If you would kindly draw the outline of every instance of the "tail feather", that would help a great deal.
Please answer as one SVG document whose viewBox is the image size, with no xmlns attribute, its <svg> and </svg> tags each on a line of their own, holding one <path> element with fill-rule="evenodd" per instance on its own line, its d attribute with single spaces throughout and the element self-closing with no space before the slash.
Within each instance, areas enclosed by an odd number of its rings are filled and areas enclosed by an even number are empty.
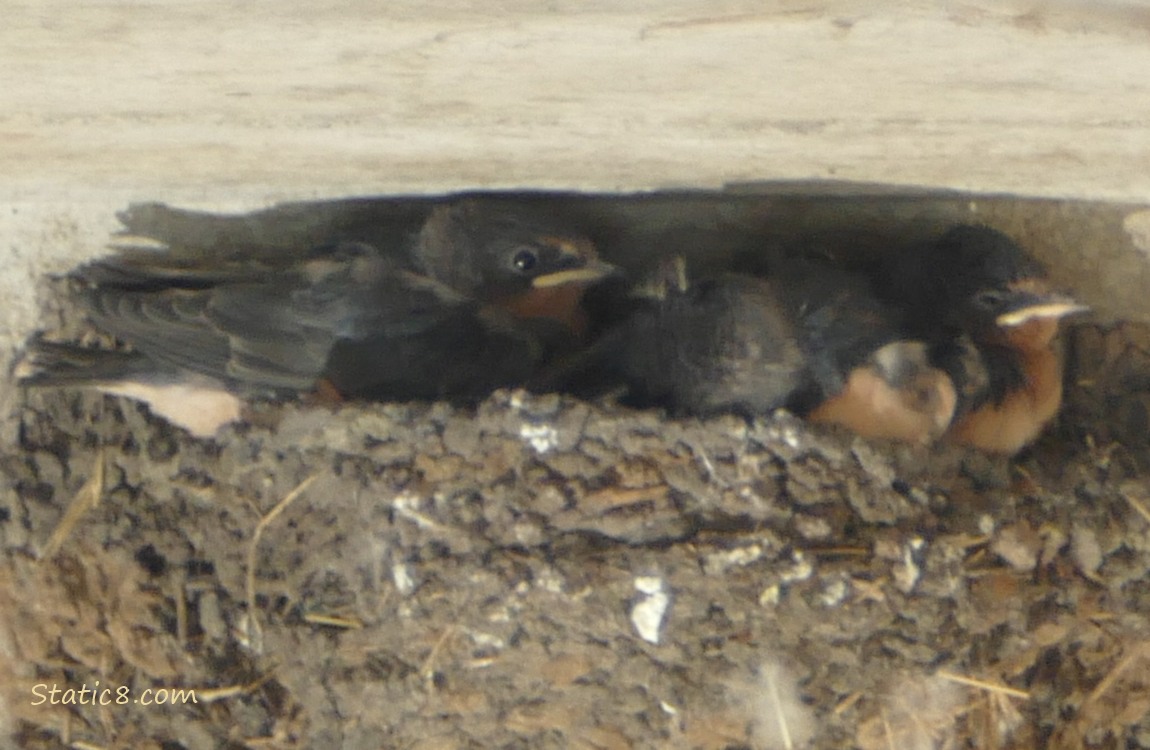
<svg viewBox="0 0 1150 750">
<path fill-rule="evenodd" d="M 13 368 L 13 374 L 20 384 L 29 387 L 51 387 L 91 385 L 119 381 L 147 374 L 155 374 L 155 364 L 138 352 L 117 351 L 93 348 L 72 344 L 48 341 L 37 336 L 29 341 L 23 356 Z"/>
<path fill-rule="evenodd" d="M 211 439 L 224 425 L 241 419 L 242 401 L 220 383 L 201 378 L 188 379 L 173 371 L 157 370 L 156 364 L 140 353 L 91 348 L 34 338 L 29 343 L 24 357 L 13 369 L 13 374 L 23 386 L 34 388 L 67 387 L 91 387 L 108 394 L 127 397 L 145 403 L 153 413 L 199 437 Z"/>
</svg>

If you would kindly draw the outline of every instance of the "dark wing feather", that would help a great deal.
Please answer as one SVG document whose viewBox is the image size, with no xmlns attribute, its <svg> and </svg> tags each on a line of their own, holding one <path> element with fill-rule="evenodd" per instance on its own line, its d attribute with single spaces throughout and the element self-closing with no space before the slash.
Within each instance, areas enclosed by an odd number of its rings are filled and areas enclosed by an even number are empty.
<svg viewBox="0 0 1150 750">
<path fill-rule="evenodd" d="M 368 246 L 348 243 L 321 257 L 267 277 L 198 289 L 163 288 L 161 284 L 97 285 L 87 292 L 91 315 L 97 323 L 165 367 L 180 368 L 256 388 L 302 390 L 312 387 L 317 379 L 327 376 L 346 395 L 386 398 L 472 396 L 499 386 L 519 383 L 542 354 L 538 333 L 508 319 L 483 313 L 478 305 L 432 280 L 405 270 L 397 260 L 381 255 Z"/>
<path fill-rule="evenodd" d="M 809 392 L 792 405 L 801 411 L 807 404 L 801 402 L 808 398 L 816 403 L 843 390 L 850 371 L 866 362 L 875 351 L 900 337 L 894 315 L 875 295 L 866 277 L 809 259 L 793 259 L 773 270 L 772 278 L 797 329 L 798 338 L 808 361 Z"/>
<path fill-rule="evenodd" d="M 131 344 L 158 364 L 220 377 L 225 374 L 230 355 L 227 337 L 212 326 L 205 313 L 211 298 L 212 291 L 173 289 L 158 291 L 139 291 L 111 286 L 98 286 L 84 291 L 85 300 L 91 319 L 102 329 Z"/>
<path fill-rule="evenodd" d="M 303 381 L 309 385 L 325 373 L 333 347 L 371 340 L 386 348 L 388 343 L 424 336 L 453 319 L 474 316 L 478 308 L 441 285 L 399 268 L 393 260 L 367 252 L 353 257 L 315 261 L 302 266 L 298 272 L 266 282 L 226 285 L 215 290 L 205 315 L 215 329 L 227 336 L 231 355 L 227 375 L 246 382 L 267 383 L 287 377 L 284 387 L 300 388 Z"/>
<path fill-rule="evenodd" d="M 125 291 L 157 292 L 172 289 L 202 290 L 228 283 L 240 283 L 257 279 L 278 270 L 274 266 L 249 259 L 227 259 L 201 258 L 189 253 L 177 255 L 166 251 L 149 248 L 121 248 L 116 255 L 91 262 L 77 271 L 73 276 L 92 286 L 112 287 Z"/>
</svg>

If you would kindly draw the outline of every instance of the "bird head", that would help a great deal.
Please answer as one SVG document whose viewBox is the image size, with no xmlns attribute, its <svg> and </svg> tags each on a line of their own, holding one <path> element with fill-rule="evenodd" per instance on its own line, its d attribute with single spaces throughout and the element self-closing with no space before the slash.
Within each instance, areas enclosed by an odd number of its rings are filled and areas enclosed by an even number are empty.
<svg viewBox="0 0 1150 750">
<path fill-rule="evenodd" d="M 585 287 L 617 272 L 615 267 L 600 260 L 593 244 L 588 238 L 564 228 L 555 220 L 519 209 L 513 211 L 471 200 L 464 200 L 435 208 L 421 232 L 417 254 L 425 272 L 463 294 L 485 303 L 534 291 L 570 286 Z"/>
<path fill-rule="evenodd" d="M 936 259 L 939 264 L 937 276 L 942 285 L 938 301 L 953 317 L 952 321 L 983 343 L 1006 343 L 1021 349 L 1040 349 L 1048 345 L 1056 333 L 1062 317 L 1090 309 L 1068 296 L 1052 289 L 1047 281 L 1045 268 L 1005 234 L 985 226 L 962 225 L 949 230 L 939 241 Z"/>
</svg>

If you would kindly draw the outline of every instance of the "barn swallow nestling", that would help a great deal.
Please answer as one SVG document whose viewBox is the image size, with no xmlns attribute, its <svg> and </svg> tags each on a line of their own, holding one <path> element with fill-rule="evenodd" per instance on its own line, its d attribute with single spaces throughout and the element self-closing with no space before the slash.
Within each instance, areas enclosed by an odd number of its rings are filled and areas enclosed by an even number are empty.
<svg viewBox="0 0 1150 750">
<path fill-rule="evenodd" d="M 523 210 L 514 211 L 487 206 L 475 200 L 462 200 L 435 208 L 423 226 L 413 252 L 416 269 L 462 294 L 486 304 L 495 304 L 518 318 L 544 318 L 558 321 L 579 336 L 585 332 L 587 321 L 580 302 L 587 287 L 616 272 L 615 268 L 599 260 L 594 246 L 588 238 L 556 225 L 553 219 L 535 216 Z"/>
<path fill-rule="evenodd" d="M 578 294 L 591 282 L 611 272 L 586 241 L 541 232 L 540 222 L 516 223 L 511 214 L 497 213 L 490 221 L 470 208 L 435 209 L 410 259 L 382 253 L 367 244 L 346 242 L 315 250 L 294 262 L 243 268 L 242 264 L 199 267 L 158 254 L 151 265 L 141 252 L 96 262 L 73 274 L 87 315 L 98 328 L 132 345 L 132 352 L 105 352 L 34 340 L 17 374 L 27 386 L 94 383 L 106 391 L 149 401 L 162 415 L 204 437 L 239 415 L 240 395 L 302 392 L 324 385 L 344 397 L 380 400 L 437 399 L 472 402 L 500 387 L 521 384 L 547 359 L 579 335 Z M 553 306 L 549 295 L 575 287 L 574 293 Z M 191 401 L 191 394 L 211 393 L 212 404 Z M 545 301 L 531 300 L 537 291 Z"/>
<path fill-rule="evenodd" d="M 886 297 L 903 308 L 907 327 L 917 336 L 931 342 L 933 361 L 948 372 L 959 387 L 959 406 L 948 439 L 990 452 L 1012 455 L 1033 441 L 1059 410 L 1062 394 L 1062 360 L 1054 341 L 1062 317 L 1089 309 L 1069 297 L 1050 290 L 1044 268 L 1009 237 L 987 226 L 959 225 L 948 231 L 933 243 L 896 258 L 881 282 Z"/>
<path fill-rule="evenodd" d="M 842 424 L 865 436 L 928 443 L 948 427 L 956 401 L 951 379 L 928 363 L 924 344 L 900 339 L 881 305 L 872 297 L 864 280 L 820 264 L 792 264 L 771 279 L 732 274 L 645 291 L 647 297 L 626 320 L 610 331 L 559 378 L 560 387 L 585 395 L 622 385 L 627 403 L 638 406 L 664 406 L 674 413 L 703 415 L 726 411 L 756 416 L 784 406 L 817 422 Z"/>
<path fill-rule="evenodd" d="M 958 397 L 951 377 L 931 363 L 925 343 L 907 336 L 897 325 L 897 315 L 876 297 L 867 278 L 821 261 L 795 259 L 779 264 L 772 275 L 792 319 L 796 322 L 798 339 L 806 357 L 806 375 L 803 386 L 791 396 L 788 407 L 813 422 L 842 425 L 863 436 L 927 445 L 940 437 L 950 425 Z"/>
<path fill-rule="evenodd" d="M 740 275 L 726 275 L 693 283 L 689 287 L 648 290 L 653 296 L 641 299 L 627 318 L 608 331 L 559 378 L 559 387 L 585 396 L 623 386 L 628 404 L 640 407 L 661 406 L 676 414 L 711 414 L 730 410 L 750 415 L 768 413 L 783 405 L 800 383 L 804 358 L 795 338 L 793 327 L 771 285 L 766 280 Z"/>
<path fill-rule="evenodd" d="M 399 230 L 403 239 L 387 238 L 387 249 L 379 251 L 401 268 L 431 278 L 460 295 L 484 305 L 501 307 L 517 318 L 542 317 L 559 321 L 577 333 L 585 323 L 579 303 L 586 288 L 617 271 L 600 260 L 591 241 L 553 216 L 524 207 L 495 204 L 475 197 L 437 204 L 427 211 L 418 231 Z M 164 249 L 126 247 L 114 258 L 88 265 L 82 273 L 88 282 L 129 288 L 184 287 L 200 288 L 290 272 L 295 266 L 323 255 L 323 246 L 297 251 L 256 245 L 249 254 L 242 245 L 223 237 L 219 248 L 175 247 Z M 361 241 L 354 230 L 343 240 Z M 134 211 L 127 211 L 124 219 L 134 224 Z M 160 210 L 146 205 L 146 216 Z"/>
</svg>

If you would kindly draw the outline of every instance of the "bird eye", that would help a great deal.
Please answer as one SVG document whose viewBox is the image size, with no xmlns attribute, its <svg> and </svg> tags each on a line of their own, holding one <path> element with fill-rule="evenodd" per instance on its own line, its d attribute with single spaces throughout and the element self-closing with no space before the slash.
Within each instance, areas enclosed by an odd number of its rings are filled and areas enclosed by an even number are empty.
<svg viewBox="0 0 1150 750">
<path fill-rule="evenodd" d="M 1006 299 L 1006 295 L 1000 291 L 992 290 L 987 290 L 977 294 L 974 299 L 975 303 L 981 307 L 995 309 L 1004 303 Z"/>
<path fill-rule="evenodd" d="M 538 261 L 537 256 L 531 250 L 521 249 L 512 257 L 512 265 L 514 269 L 522 273 L 528 273 L 534 269 Z"/>
</svg>

